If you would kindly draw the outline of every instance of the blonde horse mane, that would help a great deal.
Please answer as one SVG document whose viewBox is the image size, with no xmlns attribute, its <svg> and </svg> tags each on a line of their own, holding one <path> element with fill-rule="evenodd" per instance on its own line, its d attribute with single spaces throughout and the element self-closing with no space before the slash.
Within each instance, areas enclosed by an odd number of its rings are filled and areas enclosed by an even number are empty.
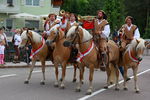
<svg viewBox="0 0 150 100">
<path fill-rule="evenodd" d="M 139 43 L 136 49 L 142 48 L 143 49 L 147 48 L 146 47 L 145 44 L 145 40 L 141 38 L 137 40 L 139 41 Z"/>
<path fill-rule="evenodd" d="M 91 39 L 93 36 L 86 30 L 80 26 L 78 26 L 81 30 L 82 28 L 83 33 L 83 37 L 82 41 L 86 41 Z M 70 35 L 75 33 L 77 26 L 72 26 L 69 30 L 66 35 L 67 37 L 70 36 Z"/>
<path fill-rule="evenodd" d="M 130 49 L 135 48 L 136 46 L 136 50 L 140 48 L 143 48 L 141 49 L 145 48 L 145 40 L 141 38 L 137 39 L 133 39 L 130 44 L 127 45 L 127 50 Z M 137 43 L 138 43 L 138 44 L 137 45 Z"/>
<path fill-rule="evenodd" d="M 41 42 L 42 40 L 42 36 L 39 34 L 33 31 L 29 30 L 29 33 L 26 32 L 28 31 L 23 31 L 22 35 L 21 33 L 21 38 L 22 40 L 27 39 L 28 39 L 27 33 L 28 34 L 31 32 L 32 33 L 33 41 L 37 43 Z"/>
</svg>

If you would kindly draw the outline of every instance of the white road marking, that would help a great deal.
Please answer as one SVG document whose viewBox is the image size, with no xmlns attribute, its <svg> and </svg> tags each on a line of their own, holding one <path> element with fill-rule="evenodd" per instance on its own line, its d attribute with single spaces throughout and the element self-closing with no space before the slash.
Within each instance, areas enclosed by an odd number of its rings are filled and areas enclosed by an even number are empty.
<svg viewBox="0 0 150 100">
<path fill-rule="evenodd" d="M 7 75 L 1 75 L 0 78 L 4 78 L 9 77 L 16 76 L 16 74 L 9 74 Z"/>
<path fill-rule="evenodd" d="M 35 70 L 37 71 L 33 71 L 33 73 L 38 73 L 43 71 L 40 70 Z"/>
<path fill-rule="evenodd" d="M 78 99 L 79 100 L 86 100 L 94 96 L 107 90 L 108 89 L 101 89 L 99 90 L 94 92 L 90 95 L 88 95 Z M 136 75 L 139 76 L 149 71 L 150 71 L 150 69 L 148 69 L 146 70 L 141 72 Z M 114 84 L 112 85 L 111 85 L 107 88 L 111 88 L 116 85 Z M 119 80 L 119 84 L 123 83 L 124 81 L 125 80 L 121 80 L 120 82 Z M 131 79 L 135 77 L 133 76 L 130 77 Z"/>
</svg>

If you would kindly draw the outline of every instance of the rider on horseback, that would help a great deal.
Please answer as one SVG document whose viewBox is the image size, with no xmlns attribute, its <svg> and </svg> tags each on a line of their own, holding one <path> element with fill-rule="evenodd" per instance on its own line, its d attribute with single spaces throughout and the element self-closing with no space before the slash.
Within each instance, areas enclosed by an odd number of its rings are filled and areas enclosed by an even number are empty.
<svg viewBox="0 0 150 100">
<path fill-rule="evenodd" d="M 103 58 L 100 60 L 102 60 L 101 64 L 101 68 L 107 67 L 106 66 L 108 62 L 108 58 L 107 60 L 108 56 L 107 54 L 108 50 L 107 47 L 107 43 L 110 32 L 110 27 L 107 20 L 107 17 L 104 11 L 103 10 L 99 10 L 97 13 L 97 17 L 99 17 L 95 20 L 94 25 L 95 27 L 94 38 L 96 38 L 95 41 L 99 49 L 100 53 L 100 57 Z"/>
<path fill-rule="evenodd" d="M 49 32 L 51 28 L 57 24 L 61 23 L 59 22 L 61 21 L 57 19 L 57 15 L 56 15 L 52 13 L 53 14 L 49 14 L 47 19 L 44 24 L 44 33 L 43 31 L 42 35 L 46 40 L 47 38 L 47 34 L 48 36 L 50 32 Z"/>
<path fill-rule="evenodd" d="M 119 30 L 120 45 L 121 56 L 122 56 L 124 51 L 125 51 L 126 45 L 129 44 L 135 37 L 136 39 L 140 38 L 140 34 L 138 29 L 137 26 L 132 24 L 133 22 L 133 18 L 131 16 L 127 16 L 125 20 L 125 24 L 123 25 L 122 26 Z M 124 71 L 123 67 L 119 67 L 119 69 L 122 75 L 124 75 Z M 128 76 L 126 81 L 130 80 L 130 79 Z"/>
<path fill-rule="evenodd" d="M 133 22 L 133 18 L 131 16 L 127 16 L 125 20 L 125 24 L 123 25 L 122 26 L 119 30 L 119 34 L 121 35 L 119 35 L 121 39 L 121 42 L 120 51 L 124 51 L 126 47 L 126 45 L 130 43 L 132 40 L 136 38 L 136 39 L 140 38 L 140 35 L 139 30 L 136 25 L 132 24 Z"/>
</svg>

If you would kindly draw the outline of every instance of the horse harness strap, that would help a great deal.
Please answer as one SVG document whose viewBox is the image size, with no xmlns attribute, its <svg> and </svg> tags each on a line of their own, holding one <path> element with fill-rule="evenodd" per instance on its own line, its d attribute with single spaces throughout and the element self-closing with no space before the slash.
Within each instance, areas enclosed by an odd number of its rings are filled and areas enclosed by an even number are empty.
<svg viewBox="0 0 150 100">
<path fill-rule="evenodd" d="M 82 62 L 83 57 L 84 57 L 90 53 L 94 47 L 94 42 L 92 41 L 91 45 L 87 50 L 83 52 L 79 52 L 79 56 L 78 56 L 76 61 L 78 62 Z"/>
<path fill-rule="evenodd" d="M 128 51 L 130 59 L 138 64 L 141 62 L 135 57 L 131 54 L 131 50 L 129 49 Z"/>
<path fill-rule="evenodd" d="M 31 59 L 44 47 L 45 41 L 43 37 L 42 38 L 42 44 L 36 49 L 32 49 L 32 54 L 31 52 L 30 59 Z"/>
</svg>

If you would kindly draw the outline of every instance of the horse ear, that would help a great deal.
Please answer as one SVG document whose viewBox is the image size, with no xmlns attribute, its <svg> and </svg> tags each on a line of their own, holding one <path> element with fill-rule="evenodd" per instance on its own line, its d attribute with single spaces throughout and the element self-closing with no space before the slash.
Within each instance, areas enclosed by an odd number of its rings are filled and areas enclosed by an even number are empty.
<svg viewBox="0 0 150 100">
<path fill-rule="evenodd" d="M 137 38 L 136 41 L 138 44 L 140 42 Z"/>
</svg>

